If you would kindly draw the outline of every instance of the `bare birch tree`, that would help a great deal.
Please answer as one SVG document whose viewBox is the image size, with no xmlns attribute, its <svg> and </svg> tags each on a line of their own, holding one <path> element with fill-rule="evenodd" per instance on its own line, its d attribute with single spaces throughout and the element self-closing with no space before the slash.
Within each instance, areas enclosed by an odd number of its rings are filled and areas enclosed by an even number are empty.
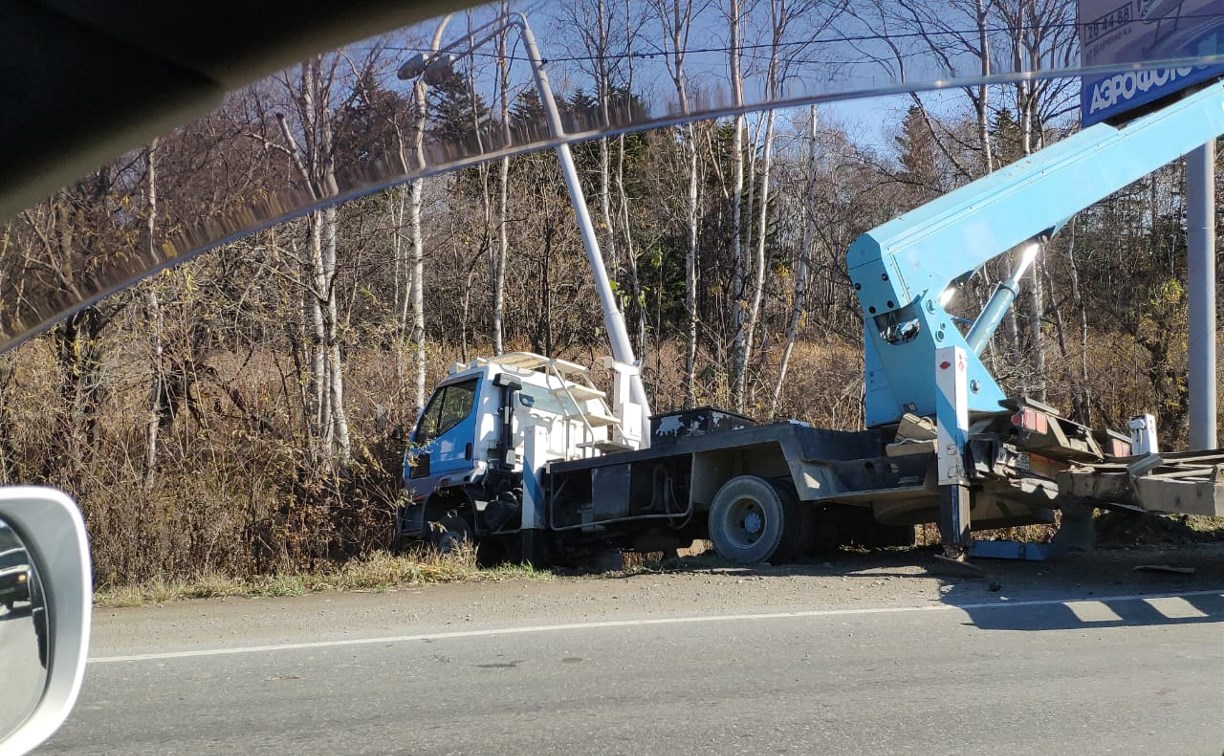
<svg viewBox="0 0 1224 756">
<path fill-rule="evenodd" d="M 504 316 L 506 268 L 509 243 L 509 192 L 510 158 L 505 156 L 498 163 L 498 198 L 497 209 L 498 241 L 494 256 L 492 271 L 493 303 L 493 349 L 495 354 L 502 354 L 504 350 Z M 497 35 L 497 85 L 501 131 L 503 142 L 508 145 L 511 139 L 510 126 L 509 60 L 507 56 L 507 36 L 510 29 L 504 29 Z M 500 9 L 504 17 L 509 13 L 509 2 L 503 2 Z"/>
<path fill-rule="evenodd" d="M 1007 30 L 1013 70 L 1031 70 L 1064 66 L 1071 64 L 1077 38 L 1075 33 L 1076 3 L 1072 0 L 996 0 L 998 14 Z M 1068 109 L 1068 80 L 1020 79 L 1014 85 L 1015 111 L 1020 128 L 1021 154 L 1026 157 L 1044 145 L 1044 123 Z M 1043 254 L 1031 266 L 1028 296 L 1026 300 L 1032 374 L 1035 382 L 1033 391 L 1036 398 L 1044 402 L 1047 398 L 1045 342 L 1043 327 L 1048 272 Z M 1059 340 L 1065 360 L 1067 356 L 1065 337 Z M 1059 321 L 1056 325 L 1061 333 L 1061 313 L 1056 313 Z"/>
<path fill-rule="evenodd" d="M 311 343 L 309 347 L 311 414 L 311 436 L 315 443 L 314 452 L 319 460 L 346 463 L 352 453 L 344 397 L 344 378 L 338 331 L 339 318 L 336 285 L 338 234 L 335 206 L 309 213 L 305 273 L 302 281 Z M 281 80 L 294 106 L 301 143 L 284 114 L 277 114 L 284 150 L 288 152 L 300 177 L 317 197 L 333 196 L 339 192 L 336 172 L 334 106 L 331 99 L 339 67 L 339 58 L 317 56 L 300 65 L 295 81 L 286 73 Z"/>
<path fill-rule="evenodd" d="M 619 205 L 619 213 L 625 249 L 625 257 L 630 280 L 630 294 L 636 305 L 637 313 L 637 354 L 641 365 L 645 365 L 647 361 L 647 308 L 639 271 L 633 224 L 631 220 L 629 199 L 625 183 L 626 137 L 621 133 L 617 138 L 616 188 Z M 625 73 L 624 90 L 630 101 L 625 107 L 631 107 L 635 89 L 634 45 L 644 20 L 632 11 L 634 0 L 625 0 L 623 18 L 624 23 Z"/>
<path fill-rule="evenodd" d="M 159 433 L 161 423 L 160 410 L 164 388 L 163 349 L 163 321 L 159 299 L 155 287 L 150 283 L 146 289 L 146 316 L 150 325 L 150 388 L 149 413 L 145 427 L 145 452 L 143 488 L 146 493 L 152 491 L 156 479 Z M 146 205 L 146 244 L 151 259 L 156 257 L 157 199 L 156 155 L 158 140 L 154 139 L 145 151 L 146 175 L 145 179 Z"/>
<path fill-rule="evenodd" d="M 700 168 L 698 160 L 698 144 L 695 126 L 690 123 L 683 127 L 685 160 L 687 171 L 686 217 L 685 310 L 687 314 L 684 383 L 684 407 L 692 407 L 695 403 L 695 387 L 699 321 L 700 316 L 697 306 L 698 268 L 698 235 Z M 665 61 L 676 92 L 678 106 L 682 113 L 690 112 L 688 73 L 685 68 L 689 37 L 695 17 L 704 6 L 697 8 L 691 0 L 651 0 L 663 29 Z"/>
<path fill-rule="evenodd" d="M 747 282 L 747 266 L 742 247 L 743 237 L 742 221 L 744 181 L 744 148 L 745 116 L 741 113 L 735 113 L 732 124 L 732 184 L 730 196 L 731 228 L 730 236 L 732 263 L 731 305 L 732 309 L 732 361 L 729 379 L 732 407 L 742 412 L 744 401 L 743 393 L 748 353 L 744 323 Z M 726 12 L 730 39 L 728 55 L 732 105 L 738 108 L 743 105 L 742 39 L 742 0 L 727 0 L 728 4 Z"/>
<path fill-rule="evenodd" d="M 409 196 L 409 224 L 412 253 L 412 274 L 410 278 L 412 313 L 411 341 L 414 355 L 414 416 L 424 410 L 426 396 L 426 374 L 424 284 L 424 246 L 422 224 L 422 210 L 426 185 L 425 179 L 419 178 L 412 181 Z M 413 85 L 413 105 L 416 113 L 412 123 L 412 147 L 417 165 L 425 165 L 425 134 L 427 114 L 427 86 L 423 77 L 419 77 Z M 430 51 L 435 52 L 439 49 L 443 33 L 450 19 L 448 14 L 439 23 L 430 42 Z"/>
<path fill-rule="evenodd" d="M 771 417 L 776 415 L 779 400 L 786 378 L 790 360 L 803 318 L 807 296 L 807 283 L 811 258 L 811 252 L 815 237 L 816 214 L 812 211 L 816 203 L 816 191 L 819 154 L 818 145 L 818 122 L 816 106 L 809 106 L 808 123 L 808 156 L 804 200 L 804 224 L 794 279 L 790 312 L 787 323 L 787 337 L 779 365 L 778 376 L 773 389 L 769 413 Z"/>
<path fill-rule="evenodd" d="M 945 3 L 931 3 L 921 0 L 884 0 L 886 6 L 892 6 L 891 14 L 924 42 L 927 54 L 948 72 L 960 70 L 953 59 L 956 53 L 967 53 L 978 62 L 977 74 L 983 78 L 992 75 L 991 25 L 993 0 L 950 0 Z M 990 131 L 990 87 L 984 83 L 964 89 L 973 108 L 977 130 L 981 174 L 991 173 L 995 167 Z"/>
<path fill-rule="evenodd" d="M 751 303 L 742 331 L 742 346 L 735 351 L 743 359 L 734 372 L 737 382 L 732 391 L 737 411 L 742 411 L 747 398 L 747 373 L 755 347 L 768 271 L 767 252 L 771 182 L 776 120 L 776 110 L 770 109 L 764 117 L 759 188 L 759 198 L 756 204 L 756 238 Z M 764 78 L 764 89 L 771 100 L 780 100 L 784 95 L 785 82 L 791 70 L 789 61 L 807 58 L 810 44 L 788 46 L 790 27 L 795 18 L 805 20 L 810 26 L 804 32 L 808 40 L 815 39 L 837 19 L 841 7 L 833 3 L 827 7 L 818 0 L 801 0 L 795 5 L 788 4 L 788 0 L 768 0 L 769 55 Z M 783 49 L 787 49 L 788 56 L 784 58 Z"/>
</svg>

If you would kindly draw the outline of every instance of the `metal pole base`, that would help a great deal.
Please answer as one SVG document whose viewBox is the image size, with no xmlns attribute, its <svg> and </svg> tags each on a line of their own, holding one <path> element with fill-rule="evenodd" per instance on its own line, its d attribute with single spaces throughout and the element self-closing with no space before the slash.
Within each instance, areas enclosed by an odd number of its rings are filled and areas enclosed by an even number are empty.
<svg viewBox="0 0 1224 756">
<path fill-rule="evenodd" d="M 940 486 L 940 529 L 941 541 L 947 557 L 956 558 L 966 553 L 971 543 L 970 528 L 970 493 L 968 485 L 955 484 Z"/>
</svg>

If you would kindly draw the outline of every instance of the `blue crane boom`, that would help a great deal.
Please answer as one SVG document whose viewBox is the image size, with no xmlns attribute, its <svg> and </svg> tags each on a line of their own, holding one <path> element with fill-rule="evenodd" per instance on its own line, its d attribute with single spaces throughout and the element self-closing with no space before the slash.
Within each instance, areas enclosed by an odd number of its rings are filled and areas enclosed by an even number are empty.
<svg viewBox="0 0 1224 756">
<path fill-rule="evenodd" d="M 977 355 L 1011 299 L 1005 287 L 995 306 L 986 308 L 970 331 L 972 345 L 947 313 L 940 298 L 956 280 L 964 278 L 988 261 L 1018 247 L 1039 244 L 1059 229 L 1072 215 L 1224 133 L 1224 83 L 1217 82 L 1200 91 L 1119 127 L 1100 123 L 913 210 L 858 237 L 848 249 L 848 270 L 863 310 L 865 335 L 866 421 L 869 428 L 897 422 L 905 412 L 930 416 L 936 412 L 935 349 L 950 346 L 962 346 L 968 360 L 968 407 L 971 412 L 998 412 L 1005 395 Z"/>
</svg>

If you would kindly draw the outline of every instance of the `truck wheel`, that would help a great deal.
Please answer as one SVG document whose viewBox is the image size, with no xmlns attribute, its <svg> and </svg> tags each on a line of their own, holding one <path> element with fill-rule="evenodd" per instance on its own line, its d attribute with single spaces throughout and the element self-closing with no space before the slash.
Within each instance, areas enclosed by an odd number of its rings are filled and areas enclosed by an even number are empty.
<svg viewBox="0 0 1224 756">
<path fill-rule="evenodd" d="M 802 541 L 802 514 L 796 495 L 786 484 L 773 482 L 756 476 L 745 475 L 731 479 L 720 488 L 711 504 L 708 517 L 710 538 L 718 554 L 727 560 L 742 564 L 753 564 L 767 561 L 783 562 L 796 556 Z"/>
<path fill-rule="evenodd" d="M 466 519 L 452 512 L 435 519 L 428 520 L 426 524 L 429 530 L 429 541 L 432 547 L 441 554 L 449 554 L 458 549 L 462 544 L 472 542 L 471 528 Z"/>
</svg>

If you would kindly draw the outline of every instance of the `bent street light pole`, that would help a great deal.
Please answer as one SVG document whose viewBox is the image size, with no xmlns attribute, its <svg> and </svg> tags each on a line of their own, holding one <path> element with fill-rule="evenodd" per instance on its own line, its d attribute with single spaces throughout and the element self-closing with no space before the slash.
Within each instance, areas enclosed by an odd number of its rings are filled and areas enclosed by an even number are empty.
<svg viewBox="0 0 1224 756">
<path fill-rule="evenodd" d="M 1217 444 L 1216 363 L 1216 290 L 1214 181 L 1215 159 L 1215 140 L 1188 153 L 1186 157 L 1188 257 L 1189 376 L 1189 447 L 1196 450 L 1215 448 Z"/>
<path fill-rule="evenodd" d="M 623 316 L 615 299 L 568 142 L 562 142 L 556 150 L 578 222 L 603 309 L 605 327 L 609 335 L 614 359 L 622 363 L 634 365 L 636 361 Z M 549 128 L 554 138 L 563 138 L 565 134 L 560 112 L 550 86 L 534 36 L 523 15 L 518 13 L 506 18 L 508 22 L 518 26 L 548 118 Z M 647 431 L 650 406 L 640 375 L 636 374 L 630 377 L 630 399 L 643 408 L 643 428 Z"/>
<path fill-rule="evenodd" d="M 550 134 L 561 141 L 566 135 L 558 105 L 552 91 L 534 35 L 522 13 L 513 13 L 477 28 L 465 39 L 428 54 L 418 54 L 403 64 L 397 73 L 400 80 L 429 75 L 430 67 L 449 68 L 457 57 L 470 53 L 510 26 L 518 27 L 547 118 Z M 623 316 L 616 302 L 568 142 L 562 141 L 556 151 L 578 223 L 603 310 L 605 328 L 609 335 L 613 358 L 620 363 L 636 366 L 636 360 Z M 636 373 L 630 377 L 630 399 L 642 408 L 643 443 L 648 443 L 650 405 L 640 375 Z M 478 40 L 474 39 L 476 33 L 486 33 Z"/>
</svg>

